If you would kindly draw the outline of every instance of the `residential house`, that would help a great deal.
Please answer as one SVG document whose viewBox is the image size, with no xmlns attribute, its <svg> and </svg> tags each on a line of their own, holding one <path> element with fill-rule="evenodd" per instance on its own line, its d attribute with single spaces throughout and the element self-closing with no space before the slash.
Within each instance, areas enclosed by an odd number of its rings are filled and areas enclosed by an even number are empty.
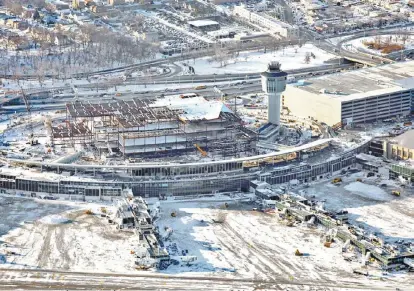
<svg viewBox="0 0 414 291">
<path fill-rule="evenodd" d="M 108 5 L 113 5 L 111 6 L 125 4 L 125 0 L 108 0 Z"/>
<path fill-rule="evenodd" d="M 146 32 L 138 33 L 140 32 L 134 32 L 132 33 L 137 39 L 152 43 L 155 43 L 159 41 L 159 33 L 156 31 L 150 31 Z"/>
<path fill-rule="evenodd" d="M 108 6 L 100 5 L 94 5 L 90 7 L 90 11 L 91 11 L 96 14 L 103 13 L 107 12 L 108 10 Z"/>
<path fill-rule="evenodd" d="M 6 25 L 8 20 L 11 19 L 15 19 L 15 17 L 13 16 L 8 15 L 4 13 L 0 13 L 0 25 Z"/>
<path fill-rule="evenodd" d="M 85 8 L 86 4 L 85 0 L 73 0 L 72 3 L 72 8 L 75 9 L 81 9 Z"/>
<path fill-rule="evenodd" d="M 7 26 L 13 29 L 26 30 L 29 26 L 29 24 L 25 21 L 19 19 L 15 19 L 11 18 L 13 19 L 8 19 L 6 23 Z"/>
<path fill-rule="evenodd" d="M 53 1 L 49 0 L 48 3 L 51 7 L 52 9 L 56 10 L 60 10 L 69 9 L 70 7 L 69 3 L 61 1 L 62 0 L 57 0 Z"/>
</svg>

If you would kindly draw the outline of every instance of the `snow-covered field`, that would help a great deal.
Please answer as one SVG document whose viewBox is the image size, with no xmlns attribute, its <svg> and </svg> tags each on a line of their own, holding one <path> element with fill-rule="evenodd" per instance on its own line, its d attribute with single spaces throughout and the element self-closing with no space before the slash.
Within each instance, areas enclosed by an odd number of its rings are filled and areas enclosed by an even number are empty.
<svg viewBox="0 0 414 291">
<path fill-rule="evenodd" d="M 335 57 L 335 56 L 317 48 L 312 44 L 306 44 L 301 47 L 295 46 L 290 46 L 286 48 L 275 51 L 264 53 L 263 50 L 257 51 L 252 51 L 240 52 L 239 56 L 229 60 L 226 66 L 221 66 L 219 62 L 212 61 L 211 57 L 205 57 L 194 60 L 186 61 L 189 65 L 194 67 L 196 74 L 213 74 L 236 73 L 252 73 L 265 71 L 270 61 L 279 61 L 282 65 L 282 69 L 286 70 L 318 66 L 324 64 L 324 62 Z M 309 63 L 305 63 L 305 57 L 307 53 L 313 53 L 315 58 L 311 57 Z"/>
<path fill-rule="evenodd" d="M 94 204 L 90 205 L 72 202 L 46 201 L 6 197 L 0 197 L 0 209 L 2 218 L 0 232 L 0 253 L 12 252 L 16 255 L 7 255 L 7 262 L 0 267 L 21 268 L 39 268 L 78 271 L 107 272 L 134 272 L 134 259 L 130 252 L 138 243 L 138 237 L 132 233 L 116 231 L 114 226 L 108 224 L 105 219 L 98 216 L 85 214 L 85 209 L 91 209 L 96 213 L 100 206 Z"/>
<path fill-rule="evenodd" d="M 295 228 L 289 228 L 278 222 L 276 215 L 270 215 L 251 210 L 251 206 L 231 204 L 228 210 L 219 210 L 220 203 L 211 203 L 189 202 L 182 205 L 166 204 L 162 205 L 163 215 L 158 223 L 161 229 L 167 226 L 174 230 L 167 245 L 176 244 L 179 250 L 189 250 L 189 255 L 197 256 L 197 263 L 193 266 L 175 266 L 168 268 L 166 272 L 211 272 L 215 274 L 231 275 L 239 277 L 267 279 L 280 276 L 287 278 L 318 280 L 328 280 L 331 274 L 348 274 L 352 272 L 351 264 L 347 264 L 343 260 L 338 247 L 326 249 L 320 241 L 321 230 L 302 226 Z M 217 212 L 225 211 L 227 215 L 224 223 L 215 223 L 211 221 L 217 218 Z M 297 257 L 293 254 L 297 248 L 308 255 L 305 257 Z M 177 217 L 173 219 L 170 215 L 171 211 L 177 211 Z M 323 269 L 325 272 L 314 271 Z"/>
</svg>

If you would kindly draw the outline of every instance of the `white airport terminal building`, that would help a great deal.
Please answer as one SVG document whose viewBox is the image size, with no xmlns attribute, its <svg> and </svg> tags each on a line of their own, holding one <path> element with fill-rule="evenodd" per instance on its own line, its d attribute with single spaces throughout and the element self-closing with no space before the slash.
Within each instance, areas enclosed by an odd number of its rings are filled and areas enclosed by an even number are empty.
<svg viewBox="0 0 414 291">
<path fill-rule="evenodd" d="M 311 79 L 301 80 L 287 86 L 282 99 L 283 106 L 288 108 L 294 115 L 305 117 L 310 116 L 331 126 L 340 124 L 345 125 L 352 123 L 363 123 L 395 117 L 409 115 L 412 109 L 414 94 L 414 61 L 386 65 L 354 71 L 335 74 Z"/>
</svg>

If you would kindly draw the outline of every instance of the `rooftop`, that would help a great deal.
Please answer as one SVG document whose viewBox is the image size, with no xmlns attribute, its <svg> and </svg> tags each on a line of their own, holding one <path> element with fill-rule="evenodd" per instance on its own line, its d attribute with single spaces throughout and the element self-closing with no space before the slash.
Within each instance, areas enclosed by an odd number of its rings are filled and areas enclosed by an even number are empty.
<svg viewBox="0 0 414 291">
<path fill-rule="evenodd" d="M 348 72 L 329 75 L 317 78 L 309 79 L 299 83 L 293 84 L 287 86 L 293 86 L 314 94 L 325 95 L 334 98 L 339 98 L 343 101 L 348 101 L 356 99 L 365 98 L 371 96 L 401 91 L 407 89 L 414 88 L 414 61 L 403 62 Z"/>
<path fill-rule="evenodd" d="M 189 24 L 196 27 L 201 27 L 213 25 L 219 25 L 219 23 L 215 21 L 207 19 L 203 20 L 200 20 L 188 21 L 188 25 Z"/>
<path fill-rule="evenodd" d="M 392 139 L 396 142 L 401 146 L 405 148 L 414 149 L 414 130 L 409 130 L 404 133 Z"/>
</svg>

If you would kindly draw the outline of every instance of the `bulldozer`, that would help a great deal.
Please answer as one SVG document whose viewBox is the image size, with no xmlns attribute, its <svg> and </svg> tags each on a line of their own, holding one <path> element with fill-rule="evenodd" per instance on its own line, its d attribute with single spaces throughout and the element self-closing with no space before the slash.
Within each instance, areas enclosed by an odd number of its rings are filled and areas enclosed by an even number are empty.
<svg viewBox="0 0 414 291">
<path fill-rule="evenodd" d="M 400 191 L 396 190 L 393 190 L 391 193 L 392 195 L 400 197 L 399 196 L 401 195 Z"/>
</svg>

